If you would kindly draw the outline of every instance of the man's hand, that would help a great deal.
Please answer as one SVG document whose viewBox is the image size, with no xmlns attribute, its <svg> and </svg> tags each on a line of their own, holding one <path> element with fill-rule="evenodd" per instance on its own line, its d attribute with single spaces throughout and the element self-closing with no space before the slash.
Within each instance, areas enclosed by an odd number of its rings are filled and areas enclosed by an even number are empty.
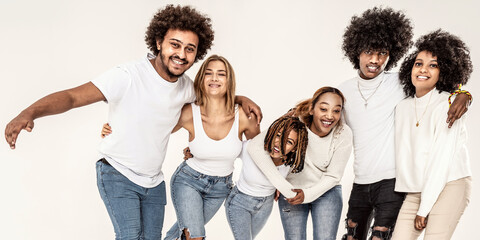
<svg viewBox="0 0 480 240">
<path fill-rule="evenodd" d="M 292 189 L 293 192 L 297 192 L 297 195 L 293 198 L 288 198 L 286 199 L 289 204 L 294 205 L 300 204 L 303 203 L 304 199 L 304 193 L 302 189 Z"/>
<path fill-rule="evenodd" d="M 414 225 L 417 230 L 422 230 L 426 227 L 427 223 L 427 218 L 417 215 L 415 219 Z"/>
<path fill-rule="evenodd" d="M 460 118 L 468 111 L 468 107 L 470 102 L 469 97 L 468 95 L 464 93 L 459 93 L 455 98 L 452 104 L 449 109 L 448 113 L 448 117 L 446 121 L 448 123 L 448 127 L 450 128 L 456 120 Z"/>
<path fill-rule="evenodd" d="M 257 124 L 259 125 L 263 117 L 262 111 L 258 105 L 248 98 L 244 96 L 236 96 L 235 101 L 237 103 L 241 105 L 248 118 L 250 119 L 252 113 L 256 115 L 257 119 Z"/>
<path fill-rule="evenodd" d="M 29 132 L 31 132 L 32 131 L 34 126 L 33 117 L 29 114 L 25 112 L 22 112 L 16 117 L 8 123 L 5 129 L 5 138 L 11 149 L 15 149 L 15 146 L 17 138 L 21 130 L 24 129 Z"/>
<path fill-rule="evenodd" d="M 71 109 L 83 106 L 106 99 L 99 89 L 92 83 L 89 82 L 74 88 L 57 92 L 44 97 L 40 99 L 24 110 L 18 116 L 8 123 L 5 129 L 5 139 L 12 149 L 15 149 L 15 146 L 18 135 L 23 128 L 29 132 L 31 132 L 34 125 L 33 120 L 40 117 L 62 113 Z"/>
</svg>

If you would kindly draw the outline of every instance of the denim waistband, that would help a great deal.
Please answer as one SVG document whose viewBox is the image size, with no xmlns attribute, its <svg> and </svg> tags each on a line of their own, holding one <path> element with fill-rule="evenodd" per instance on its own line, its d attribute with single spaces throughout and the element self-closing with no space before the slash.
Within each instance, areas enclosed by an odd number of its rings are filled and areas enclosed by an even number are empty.
<svg viewBox="0 0 480 240">
<path fill-rule="evenodd" d="M 219 181 L 227 183 L 232 181 L 232 177 L 233 173 L 230 174 L 226 176 L 213 176 L 202 173 L 190 167 L 186 162 L 187 161 L 183 161 L 181 165 L 178 167 L 180 168 L 184 171 L 186 171 L 190 173 L 199 178 L 204 178 L 213 180 L 218 182 Z"/>
<path fill-rule="evenodd" d="M 241 192 L 236 185 L 235 185 L 233 189 L 230 191 L 234 194 L 242 194 L 248 196 L 253 199 L 261 200 L 263 201 L 274 197 L 275 193 L 272 194 L 267 196 L 254 196 Z"/>
</svg>

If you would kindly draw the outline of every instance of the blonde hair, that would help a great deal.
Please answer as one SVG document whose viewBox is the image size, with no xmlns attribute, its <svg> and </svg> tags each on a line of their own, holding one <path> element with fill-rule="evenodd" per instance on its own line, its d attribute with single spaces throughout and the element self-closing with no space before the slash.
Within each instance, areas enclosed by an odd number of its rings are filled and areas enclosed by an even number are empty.
<svg viewBox="0 0 480 240">
<path fill-rule="evenodd" d="M 306 100 L 299 103 L 295 108 L 295 116 L 297 116 L 304 122 L 306 126 L 310 127 L 313 122 L 313 115 L 310 114 L 310 112 L 318 101 L 321 96 L 326 93 L 332 93 L 337 95 L 341 98 L 342 102 L 342 111 L 344 108 L 345 98 L 341 91 L 336 88 L 327 86 L 319 89 L 315 92 L 312 98 Z M 341 129 L 342 123 L 342 119 L 340 118 L 335 129 Z"/>
<path fill-rule="evenodd" d="M 226 108 L 229 113 L 233 113 L 235 108 L 234 104 L 236 83 L 235 82 L 235 76 L 233 68 L 226 58 L 216 55 L 212 55 L 206 59 L 202 64 L 195 78 L 194 83 L 194 89 L 196 96 L 195 104 L 202 106 L 206 104 L 207 99 L 205 91 L 204 79 L 206 70 L 209 63 L 214 61 L 218 61 L 222 62 L 225 66 L 226 70 L 227 86 L 227 91 L 225 96 Z"/>
</svg>

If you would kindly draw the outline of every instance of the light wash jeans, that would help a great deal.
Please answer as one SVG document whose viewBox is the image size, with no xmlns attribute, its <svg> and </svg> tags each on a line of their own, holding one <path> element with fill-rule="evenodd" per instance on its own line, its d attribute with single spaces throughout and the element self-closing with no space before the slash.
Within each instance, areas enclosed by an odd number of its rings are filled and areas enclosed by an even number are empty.
<svg viewBox="0 0 480 240">
<path fill-rule="evenodd" d="M 236 240 L 250 240 L 254 239 L 264 226 L 272 211 L 273 205 L 274 194 L 264 197 L 257 197 L 248 195 L 241 192 L 235 187 L 230 194 L 225 202 L 225 207 L 227 219 L 235 239 Z"/>
<path fill-rule="evenodd" d="M 284 230 L 284 235 L 286 240 L 303 240 L 307 239 L 306 234 L 306 226 L 309 213 L 311 213 L 313 226 L 313 240 L 335 240 L 337 233 L 343 204 L 342 199 L 342 191 L 341 185 L 337 185 L 312 202 L 307 204 L 291 205 L 281 195 L 279 201 L 279 207 L 282 223 Z"/>
<path fill-rule="evenodd" d="M 99 192 L 104 203 L 114 227 L 115 235 L 115 240 L 160 240 L 162 236 L 162 231 L 166 198 L 165 181 L 153 188 L 145 188 L 135 184 L 129 180 L 110 165 L 105 160 L 101 160 L 96 163 L 97 181 Z"/>
<path fill-rule="evenodd" d="M 205 237 L 205 225 L 215 214 L 221 206 L 225 199 L 229 194 L 233 186 L 231 174 L 225 177 L 211 176 L 200 173 L 188 166 L 184 160 L 177 169 L 173 175 L 171 181 L 171 192 L 172 200 L 177 216 L 177 221 L 166 234 L 165 240 L 180 239 L 184 229 L 188 229 L 191 238 Z"/>
</svg>

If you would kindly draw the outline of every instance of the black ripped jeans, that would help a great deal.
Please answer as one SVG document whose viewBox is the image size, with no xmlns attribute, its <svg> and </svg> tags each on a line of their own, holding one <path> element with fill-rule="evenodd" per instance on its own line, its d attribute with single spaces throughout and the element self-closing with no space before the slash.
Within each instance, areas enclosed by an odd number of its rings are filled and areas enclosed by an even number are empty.
<svg viewBox="0 0 480 240">
<path fill-rule="evenodd" d="M 374 219 L 374 226 L 385 227 L 389 229 L 388 234 L 380 233 L 374 231 L 373 234 L 383 234 L 384 239 L 390 239 L 399 211 L 405 198 L 405 193 L 395 192 L 395 178 L 391 179 L 387 179 L 371 184 L 354 184 L 351 193 L 349 201 L 349 206 L 347 214 L 347 223 L 348 235 L 353 235 L 354 239 L 365 240 L 367 236 L 370 225 L 372 219 Z M 357 224 L 354 229 L 348 227 L 348 220 Z"/>
</svg>

